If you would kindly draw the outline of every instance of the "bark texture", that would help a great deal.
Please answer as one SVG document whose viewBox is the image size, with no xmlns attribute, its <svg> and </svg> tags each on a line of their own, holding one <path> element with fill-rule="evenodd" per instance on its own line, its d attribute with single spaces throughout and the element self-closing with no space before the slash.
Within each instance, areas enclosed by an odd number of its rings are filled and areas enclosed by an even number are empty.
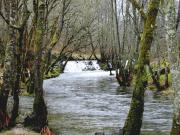
<svg viewBox="0 0 180 135">
<path fill-rule="evenodd" d="M 176 8 L 175 2 L 177 1 L 173 0 L 168 0 L 170 1 L 166 1 L 166 29 L 167 31 L 166 38 L 168 50 L 168 53 L 169 61 L 171 65 L 172 81 L 172 85 L 174 89 L 174 109 L 173 122 L 171 132 L 170 134 L 173 135 L 179 135 L 180 133 L 180 77 L 179 60 L 180 58 L 178 54 L 179 52 L 179 50 L 178 45 L 180 44 L 179 40 L 180 36 L 178 34 L 178 30 L 179 32 L 178 26 L 176 22 L 178 22 L 178 17 L 176 21 L 176 13 L 175 6 Z"/>
<path fill-rule="evenodd" d="M 7 113 L 7 103 L 9 94 L 13 87 L 14 75 L 14 55 L 16 43 L 16 34 L 15 30 L 11 27 L 9 27 L 9 41 L 6 46 L 5 56 L 4 65 L 3 79 L 3 83 L 0 89 L 0 129 L 4 128 L 9 126 L 10 121 L 9 117 Z M 6 14 L 6 18 L 10 19 L 9 20 L 9 22 L 12 26 L 15 22 L 15 17 L 16 17 L 15 13 L 16 9 L 16 5 L 14 0 L 7 0 L 6 3 L 8 7 L 7 6 Z M 9 10 L 8 8 L 9 6 Z"/>
<path fill-rule="evenodd" d="M 123 128 L 123 134 L 126 135 L 139 135 L 142 123 L 144 107 L 144 94 L 146 86 L 146 78 L 145 65 L 149 64 L 149 53 L 152 41 L 153 41 L 153 32 L 155 28 L 157 13 L 158 15 L 158 10 L 160 2 L 160 0 L 151 0 L 149 4 L 148 10 L 145 18 L 146 18 L 145 22 L 144 23 L 144 30 L 141 38 L 140 45 L 140 52 L 138 60 L 138 64 L 137 68 L 136 79 L 135 87 L 134 87 L 132 99 L 130 108 L 129 113 L 126 120 L 125 124 Z"/>
<path fill-rule="evenodd" d="M 34 127 L 35 127 L 36 130 L 39 131 L 47 125 L 47 108 L 44 100 L 43 93 L 43 58 L 42 60 L 43 54 L 43 48 L 44 44 L 43 41 L 45 33 L 44 17 L 45 13 L 45 7 L 44 0 L 40 0 L 39 2 L 34 0 L 34 9 L 38 9 L 39 10 L 35 10 L 35 14 L 38 16 L 37 21 L 36 27 L 34 44 L 35 46 L 35 56 L 34 75 L 34 87 L 35 97 L 33 105 L 33 112 L 31 116 L 26 118 L 25 121 L 25 125 L 30 125 Z"/>
</svg>

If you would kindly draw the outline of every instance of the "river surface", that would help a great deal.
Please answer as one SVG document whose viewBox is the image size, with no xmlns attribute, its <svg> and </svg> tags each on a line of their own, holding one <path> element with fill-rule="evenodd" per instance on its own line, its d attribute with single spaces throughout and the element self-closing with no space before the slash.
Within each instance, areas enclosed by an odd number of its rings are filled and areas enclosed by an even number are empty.
<svg viewBox="0 0 180 135">
<path fill-rule="evenodd" d="M 44 83 L 45 97 L 47 104 L 49 112 L 49 122 L 50 126 L 54 129 L 57 135 L 92 135 L 96 132 L 101 132 L 103 131 L 112 133 L 120 127 L 123 127 L 124 122 L 127 115 L 130 103 L 132 93 L 132 89 L 126 89 L 120 88 L 114 76 L 109 76 L 109 72 L 97 71 L 93 71 L 91 72 L 86 72 L 64 73 L 59 77 L 47 80 Z M 145 109 L 143 122 L 142 133 L 146 135 L 168 135 L 169 131 L 171 127 L 172 120 L 172 101 L 169 97 L 164 97 L 153 94 L 151 91 L 147 91 L 145 101 Z M 33 101 L 32 97 L 23 97 L 21 103 L 21 108 L 25 109 L 26 113 L 30 113 L 32 106 Z"/>
</svg>

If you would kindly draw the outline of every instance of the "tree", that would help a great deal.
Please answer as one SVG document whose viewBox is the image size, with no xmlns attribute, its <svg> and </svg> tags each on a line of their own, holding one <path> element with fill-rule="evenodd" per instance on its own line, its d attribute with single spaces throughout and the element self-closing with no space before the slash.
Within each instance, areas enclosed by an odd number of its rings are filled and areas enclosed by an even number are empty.
<svg viewBox="0 0 180 135">
<path fill-rule="evenodd" d="M 5 128 L 3 127 L 9 126 L 9 117 L 7 113 L 7 102 L 9 94 L 12 88 L 12 76 L 13 72 L 11 67 L 12 65 L 14 54 L 13 55 L 13 50 L 16 38 L 14 38 L 14 31 L 11 27 L 9 35 L 10 37 L 10 42 L 6 45 L 5 56 L 4 68 L 3 79 L 3 83 L 0 89 L 0 129 Z M 7 17 L 10 17 L 10 11 L 7 11 Z M 15 16 L 15 15 L 11 13 L 11 17 L 14 18 Z M 10 1 L 7 1 L 8 4 L 10 4 Z M 13 3 L 11 8 L 15 5 Z M 9 23 L 13 23 L 12 21 Z M 13 8 L 12 11 L 14 10 Z"/>
<path fill-rule="evenodd" d="M 144 108 L 144 94 L 146 86 L 146 75 L 145 66 L 149 64 L 149 55 L 150 49 L 153 39 L 153 33 L 155 29 L 156 19 L 158 13 L 158 9 L 160 4 L 160 0 L 151 0 L 146 14 L 144 11 L 135 0 L 130 0 L 130 1 L 135 8 L 139 11 L 144 19 L 145 19 L 144 24 L 144 28 L 140 43 L 140 50 L 137 67 L 136 76 L 135 86 L 134 87 L 132 99 L 129 112 L 123 128 L 123 134 L 126 135 L 139 135 L 142 123 L 143 114 Z"/>
<path fill-rule="evenodd" d="M 15 61 L 14 66 L 15 67 L 14 71 L 15 77 L 13 86 L 12 91 L 13 98 L 14 102 L 10 120 L 11 120 L 11 126 L 14 126 L 16 123 L 16 118 L 18 117 L 19 113 L 19 96 L 21 84 L 22 68 L 22 57 L 23 49 L 25 46 L 24 39 L 27 22 L 29 18 L 30 14 L 27 7 L 27 1 L 24 0 L 22 3 L 23 11 L 22 15 L 21 13 L 22 21 L 20 25 L 17 30 L 19 36 L 17 37 L 18 41 L 16 45 L 16 49 L 14 53 L 15 57 Z"/>
<path fill-rule="evenodd" d="M 174 0 L 171 0 L 166 3 L 167 7 L 166 18 L 166 28 L 167 30 L 166 39 L 168 46 L 169 53 L 168 54 L 169 60 L 171 64 L 171 68 L 173 81 L 172 87 L 173 86 L 175 92 L 174 103 L 174 111 L 173 122 L 171 132 L 170 134 L 173 135 L 179 135 L 180 131 L 180 91 L 179 93 L 180 89 L 179 84 L 180 84 L 179 77 L 180 79 L 179 62 L 180 57 L 179 52 L 179 35 L 177 34 L 179 29 L 178 30 L 179 16 L 180 9 L 178 9 L 177 19 L 176 16 L 176 10 L 175 5 L 176 5 Z M 180 5 L 180 2 L 179 3 Z"/>
<path fill-rule="evenodd" d="M 24 35 L 25 27 L 26 24 L 30 14 L 27 8 L 27 3 L 25 0 L 21 3 L 19 0 L 17 3 L 13 1 L 8 1 L 4 2 L 4 4 L 6 11 L 6 16 L 4 16 L 1 10 L 0 13 L 1 16 L 7 24 L 9 28 L 9 36 L 10 40 L 8 44 L 5 46 L 8 48 L 10 44 L 12 46 L 12 50 L 6 50 L 6 55 L 9 55 L 9 60 L 6 61 L 11 63 L 10 67 L 11 71 L 8 71 L 9 76 L 11 81 L 6 85 L 9 85 L 11 88 L 7 94 L 8 97 L 10 91 L 11 93 L 14 101 L 13 106 L 11 113 L 10 122 L 10 126 L 14 126 L 16 121 L 17 116 L 18 118 L 19 103 L 19 99 L 20 85 L 21 77 L 22 61 L 21 63 L 22 58 L 21 56 L 22 52 L 22 48 L 24 45 L 23 39 Z M 19 4 L 23 4 L 22 5 L 21 7 L 24 12 L 23 13 L 19 13 L 18 10 L 18 6 Z M 20 25 L 16 25 L 17 21 L 17 17 L 21 18 L 22 19 L 20 23 Z M 10 8 L 12 10 L 7 10 L 7 7 L 9 3 L 11 5 Z M 7 64 L 5 64 L 5 69 L 4 73 L 5 75 L 7 74 L 6 72 Z M 6 83 L 6 79 L 8 79 L 7 76 L 4 76 L 4 78 L 6 78 L 3 82 L 4 83 Z M 13 55 L 10 55 L 10 53 L 13 53 Z M 9 61 L 10 59 L 11 56 L 11 61 Z M 18 36 L 15 35 L 17 34 Z"/>
<path fill-rule="evenodd" d="M 176 24 L 176 29 L 177 31 L 179 26 L 180 20 L 180 0 L 179 0 L 178 7 L 178 12 Z"/>
<path fill-rule="evenodd" d="M 45 1 L 43 0 L 37 1 L 39 0 L 34 0 L 33 3 L 34 13 L 36 17 L 35 24 L 34 22 L 35 32 L 34 40 L 35 52 L 35 58 L 34 63 L 35 63 L 33 68 L 34 72 L 34 88 L 35 96 L 33 106 L 33 112 L 31 116 L 30 117 L 28 116 L 25 120 L 25 125 L 27 126 L 31 125 L 32 126 L 37 130 L 39 131 L 46 126 L 47 126 L 47 108 L 44 100 L 43 93 L 43 52 L 44 43 L 45 29 L 45 6 Z"/>
</svg>

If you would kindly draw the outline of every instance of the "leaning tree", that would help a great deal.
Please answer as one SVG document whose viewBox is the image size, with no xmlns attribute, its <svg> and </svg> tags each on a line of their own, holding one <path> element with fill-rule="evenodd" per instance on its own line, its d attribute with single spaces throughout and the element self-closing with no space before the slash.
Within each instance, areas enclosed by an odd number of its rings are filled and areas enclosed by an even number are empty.
<svg viewBox="0 0 180 135">
<path fill-rule="evenodd" d="M 143 33 L 141 37 L 140 46 L 140 51 L 138 59 L 136 75 L 136 79 L 131 103 L 129 112 L 123 128 L 123 134 L 126 135 L 139 135 L 142 123 L 143 114 L 144 108 L 144 95 L 147 81 L 146 76 L 145 66 L 149 64 L 149 60 L 150 50 L 153 39 L 153 33 L 156 27 L 155 25 L 156 23 L 156 16 L 157 18 L 160 2 L 160 0 L 151 0 L 149 3 L 149 5 L 146 14 L 144 11 L 141 7 L 137 2 L 136 0 L 130 0 L 130 1 L 135 8 L 139 11 L 141 15 L 144 19 L 144 26 Z"/>
</svg>

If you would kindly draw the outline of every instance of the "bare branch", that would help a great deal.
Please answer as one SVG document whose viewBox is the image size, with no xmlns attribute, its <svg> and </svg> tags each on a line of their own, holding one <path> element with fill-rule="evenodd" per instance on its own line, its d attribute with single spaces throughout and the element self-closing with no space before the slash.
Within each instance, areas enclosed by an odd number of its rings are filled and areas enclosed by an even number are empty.
<svg viewBox="0 0 180 135">
<path fill-rule="evenodd" d="M 20 27 L 16 25 L 12 25 L 9 20 L 5 17 L 1 11 L 0 10 L 0 15 L 2 18 L 7 24 L 9 26 L 12 28 L 19 30 L 20 30 Z"/>
<path fill-rule="evenodd" d="M 129 0 L 132 4 L 134 7 L 135 8 L 137 9 L 143 18 L 144 19 L 146 19 L 146 15 L 143 9 L 138 3 L 136 0 Z"/>
</svg>

